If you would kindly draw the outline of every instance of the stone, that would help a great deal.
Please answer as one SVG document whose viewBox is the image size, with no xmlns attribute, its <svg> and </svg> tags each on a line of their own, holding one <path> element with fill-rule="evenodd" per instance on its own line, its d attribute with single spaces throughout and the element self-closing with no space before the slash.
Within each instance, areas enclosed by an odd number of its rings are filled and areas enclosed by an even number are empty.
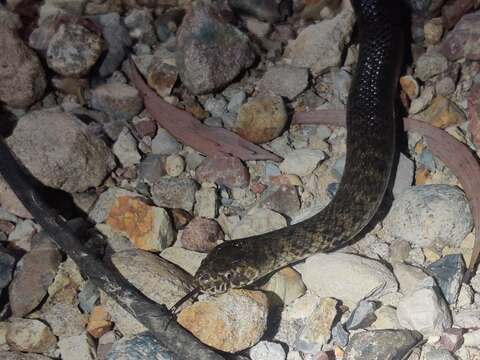
<svg viewBox="0 0 480 360">
<path fill-rule="evenodd" d="M 61 254 L 45 233 L 39 233 L 37 236 L 39 240 L 37 245 L 33 246 L 32 250 L 23 256 L 17 267 L 13 280 L 9 287 L 9 296 L 10 306 L 13 316 L 18 317 L 22 317 L 28 314 L 32 311 L 40 304 L 47 294 L 47 290 L 54 278 L 61 260 Z"/>
<path fill-rule="evenodd" d="M 393 270 L 396 277 L 399 283 L 400 290 L 404 295 L 415 288 L 418 282 L 424 280 L 428 275 L 420 268 L 410 265 L 402 263 L 398 263 L 393 265 Z"/>
<path fill-rule="evenodd" d="M 91 210 L 89 214 L 90 219 L 97 224 L 103 223 L 107 219 L 109 214 L 112 207 L 116 202 L 119 197 L 140 197 L 140 195 L 130 191 L 120 188 L 112 187 L 101 193 L 94 206 Z"/>
<path fill-rule="evenodd" d="M 480 310 L 478 309 L 474 309 L 472 310 L 463 310 L 457 311 L 453 313 L 454 319 L 454 325 L 461 328 L 474 328 L 478 327 L 478 324 L 480 320 Z"/>
<path fill-rule="evenodd" d="M 287 65 L 280 65 L 278 66 L 269 67 L 260 81 L 259 88 L 261 93 L 265 93 L 285 97 L 292 100 L 300 94 L 307 88 L 309 79 L 308 69 L 302 67 L 298 67 Z"/>
<path fill-rule="evenodd" d="M 248 169 L 238 158 L 218 155 L 219 156 L 207 157 L 197 168 L 195 174 L 196 179 L 201 182 L 208 182 L 215 183 L 219 185 L 224 185 L 231 188 L 238 187 L 243 188 L 249 186 L 250 177 Z"/>
<path fill-rule="evenodd" d="M 116 253 L 112 256 L 112 261 L 114 265 L 118 270 L 130 283 L 141 291 L 152 300 L 160 304 L 164 304 L 169 308 L 173 306 L 176 302 L 190 291 L 190 286 L 192 283 L 192 277 L 187 273 L 181 269 L 158 256 L 141 250 L 127 250 Z M 113 321 L 116 322 L 113 312 L 111 313 Z"/>
<path fill-rule="evenodd" d="M 153 88 L 158 95 L 163 98 L 170 96 L 173 89 L 178 78 L 178 72 L 176 67 L 166 63 L 159 61 L 154 57 L 154 61 L 149 65 L 147 73 L 147 81 L 148 85 Z"/>
<path fill-rule="evenodd" d="M 221 118 L 227 110 L 227 103 L 224 97 L 220 95 L 213 97 L 209 97 L 205 102 L 204 106 L 205 110 L 209 112 L 211 116 Z"/>
<path fill-rule="evenodd" d="M 217 208 L 218 204 L 216 191 L 216 187 L 209 183 L 203 183 L 201 189 L 195 193 L 195 203 L 194 212 L 195 216 L 213 219 L 217 216 Z"/>
<path fill-rule="evenodd" d="M 51 358 L 49 357 L 38 354 L 30 354 L 26 353 L 14 352 L 0 351 L 0 358 L 4 360 L 51 360 Z"/>
<path fill-rule="evenodd" d="M 12 150 L 32 174 L 36 178 L 47 186 L 70 192 L 83 192 L 90 188 L 99 186 L 115 165 L 114 156 L 104 142 L 88 131 L 86 125 L 82 124 L 79 119 L 68 113 L 45 111 L 40 110 L 31 112 L 20 118 L 14 131 L 7 141 Z"/>
<path fill-rule="evenodd" d="M 46 352 L 56 345 L 57 341 L 55 337 L 47 325 L 46 325 L 40 321 L 32 319 L 13 318 L 8 327 L 6 337 L 7 342 L 11 349 L 16 351 L 40 353 Z"/>
<path fill-rule="evenodd" d="M 131 37 L 138 40 L 142 43 L 150 45 L 154 45 L 158 42 L 153 24 L 153 17 L 152 13 L 150 9 L 143 7 L 145 8 L 132 9 L 128 12 L 124 18 L 124 22 L 128 29 Z"/>
<path fill-rule="evenodd" d="M 53 303 L 49 302 L 41 308 L 41 312 L 37 316 L 50 326 L 54 335 L 61 339 L 67 338 L 80 335 L 84 333 L 87 323 L 87 319 L 86 315 L 82 314 L 74 301 L 70 300 L 70 303 Z"/>
<path fill-rule="evenodd" d="M 239 90 L 230 97 L 230 101 L 227 105 L 227 110 L 232 113 L 236 113 L 237 114 L 240 110 L 241 106 L 245 103 L 246 99 L 246 95 L 245 91 L 241 90 Z"/>
<path fill-rule="evenodd" d="M 202 261 L 206 256 L 208 254 L 191 251 L 180 247 L 172 246 L 162 251 L 160 254 L 161 257 L 178 266 L 184 270 L 188 273 L 193 276 L 196 272 L 200 265 Z"/>
<path fill-rule="evenodd" d="M 347 346 L 349 340 L 349 336 L 350 336 L 349 332 L 345 330 L 341 322 L 337 322 L 335 326 L 333 326 L 331 334 L 332 334 L 332 339 L 333 343 L 343 348 Z"/>
<path fill-rule="evenodd" d="M 325 154 L 321 150 L 303 149 L 298 149 L 290 152 L 280 164 L 280 170 L 285 173 L 289 174 L 293 174 L 301 176 L 306 176 L 312 173 L 316 168 L 321 161 L 325 159 Z"/>
<path fill-rule="evenodd" d="M 156 136 L 152 140 L 151 148 L 153 154 L 162 155 L 168 155 L 173 154 L 178 152 L 182 149 L 182 145 L 171 135 L 163 128 L 159 128 Z"/>
<path fill-rule="evenodd" d="M 111 351 L 106 355 L 105 360 L 117 360 L 121 359 L 126 360 L 147 359 L 164 360 L 175 360 L 175 355 L 161 345 L 159 341 L 154 336 L 149 333 L 142 333 L 135 336 L 125 337 L 113 344 Z"/>
<path fill-rule="evenodd" d="M 77 360 L 96 360 L 95 351 L 95 344 L 93 340 L 88 334 L 84 333 L 84 334 L 61 339 L 58 343 L 58 345 L 62 359 Z"/>
<path fill-rule="evenodd" d="M 165 164 L 165 157 L 161 155 L 149 154 L 140 163 L 137 168 L 139 180 L 150 185 L 152 185 L 163 176 L 166 175 Z"/>
<path fill-rule="evenodd" d="M 452 328 L 450 329 L 446 329 L 440 338 L 439 343 L 439 347 L 450 352 L 454 352 L 458 350 L 464 342 L 464 329 Z"/>
<path fill-rule="evenodd" d="M 329 69 L 341 65 L 342 54 L 346 46 L 349 42 L 354 22 L 354 15 L 351 6 L 346 6 L 335 18 L 322 21 L 316 24 L 310 25 L 300 32 L 297 38 L 289 43 L 285 51 L 285 57 L 290 60 L 293 66 L 309 68 L 313 75 L 317 76 Z"/>
<path fill-rule="evenodd" d="M 480 59 L 480 49 L 479 45 L 480 37 L 480 9 L 472 13 L 464 15 L 457 24 L 453 30 L 446 35 L 440 45 L 441 47 L 441 52 L 451 61 L 457 60 L 461 58 L 474 61 Z"/>
<path fill-rule="evenodd" d="M 245 20 L 245 26 L 249 32 L 260 38 L 264 38 L 268 36 L 271 32 L 272 31 L 272 27 L 270 23 L 264 22 L 251 17 L 247 17 Z"/>
<path fill-rule="evenodd" d="M 200 340 L 205 344 L 222 351 L 233 353 L 249 348 L 258 342 L 264 334 L 267 326 L 268 302 L 266 295 L 258 291 L 238 290 L 232 290 L 227 293 L 198 302 L 184 309 L 178 316 L 178 322 Z"/>
<path fill-rule="evenodd" d="M 232 239 L 238 239 L 258 235 L 279 229 L 287 226 L 287 222 L 283 216 L 270 210 L 261 208 L 254 208 L 247 213 L 247 214 L 232 230 L 231 235 L 230 233 Z"/>
<path fill-rule="evenodd" d="M 350 254 L 340 253 L 333 253 L 331 254 L 317 254 L 307 259 L 302 274 L 303 279 L 308 289 L 321 297 L 332 297 L 343 301 L 345 305 L 352 308 L 361 300 L 367 297 L 371 300 L 377 300 L 388 294 L 396 292 L 398 286 L 394 276 L 384 265 L 377 261 Z M 332 282 L 333 277 L 337 280 Z"/>
<path fill-rule="evenodd" d="M 111 118 L 118 121 L 126 121 L 130 120 L 142 110 L 143 106 L 143 102 L 137 89 L 129 85 L 120 83 L 106 83 L 93 89 L 91 93 L 91 107 L 96 110 L 104 112 Z"/>
<path fill-rule="evenodd" d="M 444 129 L 450 126 L 464 123 L 466 120 L 466 115 L 456 104 L 444 97 L 439 95 L 435 97 L 432 101 L 430 105 L 421 115 L 425 120 L 434 126 Z"/>
<path fill-rule="evenodd" d="M 232 130 L 245 139 L 257 144 L 265 143 L 274 139 L 279 136 L 285 127 L 288 119 L 284 103 L 281 97 L 277 96 L 258 96 L 251 99 L 240 107 L 237 119 Z"/>
<path fill-rule="evenodd" d="M 108 332 L 113 328 L 113 323 L 111 322 L 111 318 L 104 306 L 95 306 L 91 311 L 87 327 L 87 332 L 93 337 L 98 339 L 103 335 Z"/>
<path fill-rule="evenodd" d="M 225 238 L 220 227 L 216 221 L 199 217 L 195 217 L 185 228 L 181 237 L 181 244 L 185 249 L 200 252 L 209 252 L 220 242 Z"/>
<path fill-rule="evenodd" d="M 106 224 L 110 226 L 112 230 L 125 236 L 133 243 L 136 248 L 149 251 L 158 252 L 171 245 L 174 239 L 174 235 L 172 225 L 168 213 L 162 208 L 151 206 L 147 204 L 141 199 L 124 196 L 120 196 L 114 203 L 106 220 Z"/>
<path fill-rule="evenodd" d="M 286 360 L 286 355 L 285 351 L 280 344 L 268 341 L 261 341 L 253 346 L 249 351 L 249 355 L 251 360 Z"/>
<path fill-rule="evenodd" d="M 165 161 L 165 169 L 167 173 L 167 175 L 174 177 L 181 175 L 185 168 L 185 161 L 182 156 L 176 154 L 172 154 L 167 157 Z"/>
<path fill-rule="evenodd" d="M 80 308 L 85 312 L 90 312 L 95 305 L 98 301 L 100 297 L 100 293 L 97 287 L 91 281 L 87 281 L 85 285 L 81 290 L 78 295 L 78 299 Z"/>
<path fill-rule="evenodd" d="M 421 80 L 425 81 L 433 77 L 446 71 L 448 67 L 448 61 L 446 57 L 441 54 L 437 52 L 427 52 L 421 55 L 417 60 L 415 66 L 415 76 Z"/>
<path fill-rule="evenodd" d="M 420 185 L 406 190 L 399 198 L 394 201 L 391 209 L 384 222 L 385 233 L 396 239 L 402 239 L 418 247 L 430 247 L 434 246 L 441 248 L 448 245 L 454 247 L 458 246 L 472 229 L 473 222 L 467 199 L 462 191 L 456 187 L 447 185 Z"/>
<path fill-rule="evenodd" d="M 442 96 L 447 97 L 451 95 L 455 92 L 456 86 L 455 81 L 450 77 L 445 77 L 436 82 L 435 86 L 435 90 L 438 95 Z"/>
<path fill-rule="evenodd" d="M 419 283 L 416 288 L 400 299 L 397 309 L 397 316 L 401 325 L 405 328 L 419 331 L 426 336 L 440 335 L 445 329 L 451 327 L 452 323 L 452 318 L 447 304 L 441 296 L 433 278 L 426 278 Z"/>
<path fill-rule="evenodd" d="M 13 272 L 15 268 L 16 259 L 11 255 L 7 251 L 7 250 L 0 246 L 0 292 L 9 284 L 12 279 Z"/>
<path fill-rule="evenodd" d="M 462 282 L 463 277 L 465 270 L 465 264 L 462 255 L 458 254 L 451 254 L 453 255 L 448 255 L 429 265 L 426 270 L 436 281 L 444 297 L 448 304 L 454 304 L 457 300 Z"/>
<path fill-rule="evenodd" d="M 414 99 L 418 97 L 420 93 L 420 86 L 417 81 L 413 76 L 410 75 L 401 76 L 399 82 L 402 89 L 407 95 L 410 99 Z"/>
<path fill-rule="evenodd" d="M 187 211 L 191 211 L 195 202 L 195 195 L 199 187 L 197 183 L 194 180 L 186 178 L 174 178 L 162 177 L 155 181 L 151 189 L 153 202 L 157 205 L 163 207 L 175 209 L 183 209 Z"/>
<path fill-rule="evenodd" d="M 418 113 L 425 109 L 431 102 L 435 94 L 435 88 L 432 86 L 427 85 L 422 88 L 420 96 L 416 98 L 411 101 L 409 110 L 408 111 L 410 115 L 413 115 Z"/>
<path fill-rule="evenodd" d="M 123 167 L 128 167 L 133 166 L 141 162 L 141 156 L 137 148 L 137 143 L 135 139 L 128 129 L 129 128 L 124 128 L 116 141 L 113 146 L 113 152 L 119 160 Z"/>
<path fill-rule="evenodd" d="M 401 326 L 397 317 L 395 308 L 391 306 L 387 305 L 382 305 L 375 313 L 376 319 L 371 325 L 372 328 L 376 330 L 389 329 L 401 329 Z"/>
<path fill-rule="evenodd" d="M 250 67 L 253 63 L 255 56 L 250 45 L 248 37 L 227 22 L 209 6 L 204 3 L 195 3 L 187 12 L 177 32 L 177 42 L 179 51 L 177 53 L 177 64 L 181 79 L 187 88 L 195 94 L 208 93 L 226 86 L 233 80 L 246 68 Z"/>
<path fill-rule="evenodd" d="M 265 191 L 263 191 L 258 203 L 259 206 L 272 210 L 288 217 L 293 218 L 299 211 L 301 206 L 300 201 L 297 190 L 294 186 L 271 186 Z"/>
<path fill-rule="evenodd" d="M 463 344 L 464 346 L 473 347 L 480 347 L 480 330 L 476 330 L 470 331 L 464 334 L 463 335 Z"/>
<path fill-rule="evenodd" d="M 275 294 L 283 305 L 288 305 L 305 294 L 306 288 L 299 273 L 290 267 L 286 267 L 274 273 L 269 279 L 261 288 L 261 289 Z"/>
<path fill-rule="evenodd" d="M 285 3 L 289 3 L 287 1 L 267 0 L 229 0 L 228 3 L 231 8 L 235 11 L 239 13 L 253 16 L 261 20 L 266 21 L 272 23 L 280 21 L 284 18 L 283 10 L 286 8 Z"/>
<path fill-rule="evenodd" d="M 425 351 L 424 359 L 427 360 L 455 360 L 456 358 L 449 352 L 445 350 L 441 349 L 432 349 L 426 352 Z"/>
<path fill-rule="evenodd" d="M 32 216 L 19 200 L 16 195 L 13 191 L 5 181 L 0 174 L 0 202 L 1 206 L 0 211 L 0 217 L 7 221 L 6 217 L 12 217 L 11 222 L 18 222 L 16 216 L 27 219 L 31 219 Z"/>
<path fill-rule="evenodd" d="M 428 20 L 424 25 L 424 31 L 425 41 L 427 45 L 435 45 L 439 43 L 442 37 L 444 29 L 442 21 L 442 18 L 435 18 Z"/>
<path fill-rule="evenodd" d="M 415 166 L 414 162 L 404 155 L 400 154 L 398 161 L 397 171 L 395 175 L 395 180 L 392 191 L 394 197 L 399 197 L 403 192 L 411 187 L 414 178 Z"/>
<path fill-rule="evenodd" d="M 347 320 L 345 324 L 347 330 L 356 330 L 365 328 L 371 325 L 376 319 L 375 311 L 378 306 L 374 301 L 361 300 L 358 305 L 352 312 L 350 316 Z"/>
<path fill-rule="evenodd" d="M 357 333 L 353 335 L 345 351 L 344 360 L 354 360 L 358 359 L 367 360 L 390 360 L 401 359 L 409 354 L 410 350 L 418 344 L 422 338 L 419 333 L 406 330 L 377 330 L 375 331 L 370 331 Z"/>
<path fill-rule="evenodd" d="M 45 72 L 38 57 L 34 51 L 25 45 L 17 33 L 16 28 L 8 27 L 5 21 L 0 27 L 0 47 L 3 49 L 0 55 L 0 77 L 2 80 L 0 86 L 0 101 L 12 107 L 25 108 L 31 105 L 42 97 L 47 86 Z M 6 15 L 1 18 L 12 18 L 14 14 L 3 10 L 1 11 Z"/>
<path fill-rule="evenodd" d="M 38 226 L 32 221 L 28 219 L 17 223 L 14 230 L 10 234 L 8 237 L 8 241 L 15 245 L 17 247 L 26 251 L 30 251 L 30 242 L 32 238 L 38 231 Z"/>
<path fill-rule="evenodd" d="M 322 346 L 327 344 L 331 336 L 331 328 L 337 315 L 337 309 L 338 301 L 332 298 L 322 298 L 320 302 L 310 318 L 308 318 L 305 327 L 299 334 L 295 349 L 308 353 L 315 353 L 321 350 Z"/>
<path fill-rule="evenodd" d="M 46 56 L 48 67 L 64 77 L 81 77 L 87 74 L 91 68 L 97 61 L 103 50 L 104 44 L 102 38 L 95 33 L 78 24 L 72 23 L 62 23 L 49 41 Z"/>
</svg>

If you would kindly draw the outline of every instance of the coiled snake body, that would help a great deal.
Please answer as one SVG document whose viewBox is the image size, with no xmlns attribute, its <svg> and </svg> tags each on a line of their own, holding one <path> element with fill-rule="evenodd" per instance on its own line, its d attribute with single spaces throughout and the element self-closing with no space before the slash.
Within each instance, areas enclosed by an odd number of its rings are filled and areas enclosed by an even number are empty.
<svg viewBox="0 0 480 360">
<path fill-rule="evenodd" d="M 347 104 L 347 149 L 345 170 L 334 199 L 318 214 L 303 222 L 275 231 L 258 236 L 225 242 L 213 249 L 203 261 L 195 276 L 197 291 L 213 294 L 223 293 L 229 289 L 247 286 L 262 277 L 290 263 L 301 260 L 318 252 L 326 252 L 334 250 L 346 244 L 366 226 L 375 214 L 384 196 L 390 177 L 395 149 L 395 136 L 394 107 L 397 81 L 401 64 L 403 39 L 399 0 L 352 0 L 359 30 L 359 57 Z"/>
</svg>

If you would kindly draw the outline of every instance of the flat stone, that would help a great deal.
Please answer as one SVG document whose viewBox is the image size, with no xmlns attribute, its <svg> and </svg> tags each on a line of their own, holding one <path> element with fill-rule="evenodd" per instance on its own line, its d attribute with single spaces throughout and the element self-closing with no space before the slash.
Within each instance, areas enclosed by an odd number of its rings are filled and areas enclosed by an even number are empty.
<svg viewBox="0 0 480 360">
<path fill-rule="evenodd" d="M 436 281 L 447 303 L 454 304 L 457 300 L 465 270 L 465 263 L 461 254 L 453 254 L 445 256 L 442 258 L 429 265 L 426 270 Z"/>
<path fill-rule="evenodd" d="M 393 270 L 396 277 L 399 283 L 400 287 L 400 291 L 404 294 L 408 293 L 416 287 L 419 282 L 425 279 L 428 275 L 420 268 L 410 265 L 402 263 L 398 263 L 393 265 Z"/>
<path fill-rule="evenodd" d="M 345 324 L 347 330 L 355 330 L 365 328 L 371 325 L 376 319 L 375 311 L 378 306 L 374 301 L 361 300 L 358 305 L 352 312 L 350 316 L 347 320 Z"/>
<path fill-rule="evenodd" d="M 372 328 L 376 330 L 393 329 L 401 329 L 401 326 L 397 317 L 395 308 L 387 305 L 382 305 L 375 313 L 376 319 L 371 325 Z"/>
<path fill-rule="evenodd" d="M 176 153 L 182 149 L 182 145 L 171 135 L 163 128 L 159 128 L 156 136 L 152 140 L 151 148 L 153 154 L 162 155 L 168 155 Z"/>
<path fill-rule="evenodd" d="M 162 178 L 162 176 L 166 175 L 165 164 L 165 157 L 161 155 L 153 154 L 149 154 L 146 158 L 142 160 L 137 169 L 138 173 L 139 180 L 140 180 L 150 185 L 152 185 L 158 180 Z"/>
<path fill-rule="evenodd" d="M 15 268 L 16 261 L 14 257 L 7 252 L 7 250 L 0 246 L 0 291 L 4 289 L 8 285 L 12 279 L 13 272 Z"/>
<path fill-rule="evenodd" d="M 86 333 L 84 334 L 61 339 L 58 344 L 62 358 L 72 360 L 96 360 L 95 351 L 95 344 L 93 339 Z"/>
<path fill-rule="evenodd" d="M 38 354 L 31 354 L 18 352 L 14 352 L 0 351 L 0 358 L 4 360 L 51 360 L 51 358 L 49 357 Z"/>
<path fill-rule="evenodd" d="M 6 336 L 7 342 L 11 348 L 16 351 L 42 353 L 47 352 L 56 345 L 57 341 L 55 337 L 47 325 L 38 320 L 15 318 L 10 323 L 8 327 Z"/>
<path fill-rule="evenodd" d="M 306 288 L 299 273 L 290 267 L 285 267 L 272 275 L 266 284 L 261 287 L 262 290 L 271 292 L 277 295 L 282 304 L 287 305 L 291 303 L 297 299 L 305 294 Z"/>
<path fill-rule="evenodd" d="M 162 251 L 160 254 L 161 257 L 178 266 L 184 270 L 188 273 L 193 276 L 196 272 L 200 266 L 201 262 L 207 255 L 206 253 L 201 253 L 188 250 L 180 247 L 172 246 Z"/>
<path fill-rule="evenodd" d="M 130 120 L 142 110 L 143 106 L 143 102 L 137 89 L 129 85 L 120 83 L 108 83 L 99 86 L 92 90 L 91 95 L 91 105 L 93 109 L 104 112 L 111 118 L 117 120 Z"/>
<path fill-rule="evenodd" d="M 38 315 L 38 317 L 50 326 L 54 335 L 61 339 L 67 338 L 80 335 L 84 333 L 87 322 L 87 316 L 81 313 L 77 305 L 71 303 L 47 303 L 42 307 L 41 311 Z"/>
<path fill-rule="evenodd" d="M 232 239 L 238 239 L 246 237 L 258 235 L 279 229 L 287 226 L 287 222 L 283 216 L 277 213 L 267 209 L 258 208 L 254 208 L 248 212 L 247 216 L 243 217 L 241 221 L 232 229 L 231 235 Z"/>
<path fill-rule="evenodd" d="M 263 207 L 274 211 L 291 218 L 295 216 L 298 212 L 301 206 L 300 201 L 296 187 L 292 186 L 283 186 L 277 187 L 273 186 L 275 187 L 271 187 L 262 193 L 258 204 Z"/>
<path fill-rule="evenodd" d="M 227 186 L 231 188 L 236 187 L 242 188 L 248 186 L 250 178 L 247 167 L 237 158 L 224 156 L 214 156 L 212 157 L 207 157 L 198 168 L 197 166 L 195 177 L 201 182 L 209 182 Z"/>
<path fill-rule="evenodd" d="M 430 105 L 421 115 L 425 120 L 434 126 L 444 129 L 450 126 L 461 124 L 466 121 L 466 115 L 456 104 L 444 97 L 439 95 L 435 97 L 432 101 Z"/>
<path fill-rule="evenodd" d="M 292 100 L 304 91 L 307 87 L 309 78 L 308 69 L 304 68 L 287 65 L 278 65 L 280 66 L 269 67 L 260 81 L 260 92 L 285 97 Z"/>
<path fill-rule="evenodd" d="M 217 215 L 218 200 L 217 199 L 216 187 L 209 183 L 203 183 L 201 189 L 195 193 L 195 203 L 194 212 L 195 216 L 203 217 L 212 219 L 216 217 Z"/>
<path fill-rule="evenodd" d="M 101 193 L 89 214 L 89 218 L 93 221 L 98 224 L 103 222 L 107 219 L 109 214 L 112 207 L 116 202 L 119 197 L 123 197 L 127 196 L 134 197 L 140 197 L 140 195 L 130 191 L 120 188 L 112 187 Z"/>
<path fill-rule="evenodd" d="M 427 52 L 418 58 L 415 64 L 415 76 L 421 80 L 425 81 L 447 70 L 448 66 L 448 61 L 446 57 L 441 54 L 437 52 Z"/>
<path fill-rule="evenodd" d="M 155 204 L 162 207 L 177 209 L 183 209 L 187 211 L 191 211 L 195 202 L 195 195 L 199 187 L 197 183 L 194 180 L 186 178 L 173 178 L 163 177 L 156 180 L 151 188 L 152 198 Z"/>
<path fill-rule="evenodd" d="M 305 176 L 311 174 L 316 168 L 321 161 L 325 159 L 325 154 L 321 150 L 301 149 L 291 151 L 280 164 L 280 168 L 282 172 L 289 174 L 293 174 L 301 176 Z"/>
</svg>

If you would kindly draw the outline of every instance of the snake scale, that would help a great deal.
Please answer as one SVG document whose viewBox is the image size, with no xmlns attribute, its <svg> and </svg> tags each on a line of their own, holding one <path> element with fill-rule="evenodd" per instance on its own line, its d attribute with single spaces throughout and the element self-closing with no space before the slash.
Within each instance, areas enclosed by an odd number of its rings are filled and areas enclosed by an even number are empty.
<svg viewBox="0 0 480 360">
<path fill-rule="evenodd" d="M 225 242 L 214 248 L 202 262 L 194 278 L 197 291 L 215 294 L 223 293 L 231 288 L 239 288 L 252 284 L 260 278 L 290 263 L 298 261 L 316 253 L 333 251 L 346 244 L 371 221 L 384 197 L 391 173 L 395 150 L 395 134 L 394 111 L 396 88 L 402 57 L 403 33 L 399 0 L 352 0 L 359 30 L 359 57 L 347 103 L 347 150 L 345 170 L 334 199 L 318 214 L 303 222 L 275 231 L 257 236 Z M 3 140 L 0 137 L 0 173 L 40 224 L 53 238 L 66 231 L 62 221 L 49 215 L 48 207 L 35 193 Z"/>
</svg>

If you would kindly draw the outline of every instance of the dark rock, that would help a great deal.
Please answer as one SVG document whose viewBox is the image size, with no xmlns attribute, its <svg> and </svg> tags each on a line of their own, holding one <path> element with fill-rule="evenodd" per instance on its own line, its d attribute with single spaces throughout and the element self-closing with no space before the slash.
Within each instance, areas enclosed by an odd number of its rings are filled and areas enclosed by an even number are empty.
<svg viewBox="0 0 480 360">
<path fill-rule="evenodd" d="M 211 250 L 216 246 L 218 241 L 224 239 L 224 235 L 219 225 L 215 220 L 197 217 L 192 220 L 186 227 L 183 232 L 181 239 L 182 247 L 189 250 L 201 252 L 207 252 Z"/>
<path fill-rule="evenodd" d="M 272 22 L 276 22 L 282 20 L 289 14 L 289 10 L 291 6 L 291 0 L 228 0 L 230 7 L 236 12 L 242 14 L 251 15 L 261 20 Z"/>
<path fill-rule="evenodd" d="M 79 305 L 82 310 L 87 313 L 91 312 L 92 309 L 100 298 L 100 293 L 98 289 L 91 281 L 87 281 L 85 285 L 78 295 Z"/>
<path fill-rule="evenodd" d="M 165 165 L 165 157 L 160 155 L 150 154 L 139 164 L 138 169 L 138 176 L 140 180 L 149 184 L 153 184 L 160 178 L 166 174 Z"/>
<path fill-rule="evenodd" d="M 349 338 L 350 334 L 349 333 L 339 321 L 333 328 L 332 326 L 332 339 L 334 343 L 343 348 L 345 348 L 349 342 Z"/>
<path fill-rule="evenodd" d="M 347 321 L 345 325 L 347 330 L 355 330 L 365 328 L 372 324 L 376 319 L 375 311 L 378 307 L 377 303 L 372 301 L 362 300 L 358 305 L 353 311 Z"/>
<path fill-rule="evenodd" d="M 446 301 L 450 304 L 454 304 L 457 300 L 462 282 L 463 275 L 465 271 L 465 263 L 461 254 L 453 254 L 451 255 L 447 255 L 431 264 L 426 268 L 427 272 L 434 277 Z"/>
<path fill-rule="evenodd" d="M 145 360 L 175 360 L 176 358 L 173 353 L 164 348 L 155 337 L 148 333 L 142 333 L 132 337 L 123 339 L 115 343 L 114 344 L 111 351 L 106 355 L 106 360 L 116 360 L 120 359 L 125 360 L 136 360 L 140 359 Z"/>
<path fill-rule="evenodd" d="M 0 291 L 7 286 L 10 282 L 12 278 L 12 274 L 15 267 L 15 258 L 7 252 L 7 250 L 0 246 Z"/>
<path fill-rule="evenodd" d="M 91 104 L 92 108 L 107 113 L 109 117 L 115 120 L 128 121 L 142 110 L 143 106 L 143 102 L 137 89 L 129 85 L 120 83 L 109 83 L 96 87 L 91 93 Z"/>
<path fill-rule="evenodd" d="M 250 46 L 248 37 L 227 22 L 209 6 L 201 2 L 196 2 L 187 12 L 182 23 L 177 32 L 177 41 L 179 48 L 177 55 L 177 64 L 182 81 L 193 93 L 198 94 L 207 93 L 226 86 L 239 75 L 242 70 L 252 65 L 255 56 Z"/>
<path fill-rule="evenodd" d="M 423 338 L 419 333 L 406 330 L 378 330 L 359 333 L 352 336 L 349 344 L 346 349 L 344 359 L 347 360 L 400 360 Z"/>
<path fill-rule="evenodd" d="M 439 12 L 440 8 L 444 4 L 446 0 L 407 0 L 407 2 L 412 11 L 415 15 L 419 15 L 427 18 L 432 17 Z"/>
<path fill-rule="evenodd" d="M 165 177 L 156 180 L 151 189 L 152 194 L 152 198 L 155 204 L 162 207 L 177 209 L 183 209 L 188 211 L 192 210 L 195 199 L 195 194 L 198 189 L 198 185 L 194 180 L 190 179 L 172 178 Z"/>
<path fill-rule="evenodd" d="M 214 156 L 212 157 L 207 157 L 196 170 L 196 177 L 198 181 L 215 183 L 219 185 L 224 185 L 231 188 L 236 187 L 244 188 L 248 186 L 250 178 L 249 171 L 241 161 L 237 158 L 226 156 Z"/>
<path fill-rule="evenodd" d="M 300 202 L 298 194 L 296 188 L 292 186 L 282 186 L 271 188 L 264 192 L 258 204 L 263 207 L 274 211 L 287 216 L 291 218 L 296 215 L 300 208 Z"/>
<path fill-rule="evenodd" d="M 448 0 L 442 8 L 442 16 L 443 24 L 445 28 L 450 29 L 455 26 L 457 22 L 461 19 L 463 15 L 469 11 L 474 5 L 474 0 Z"/>
<path fill-rule="evenodd" d="M 332 183 L 328 184 L 326 191 L 329 198 L 332 199 L 333 199 L 338 189 L 339 183 Z"/>
</svg>

